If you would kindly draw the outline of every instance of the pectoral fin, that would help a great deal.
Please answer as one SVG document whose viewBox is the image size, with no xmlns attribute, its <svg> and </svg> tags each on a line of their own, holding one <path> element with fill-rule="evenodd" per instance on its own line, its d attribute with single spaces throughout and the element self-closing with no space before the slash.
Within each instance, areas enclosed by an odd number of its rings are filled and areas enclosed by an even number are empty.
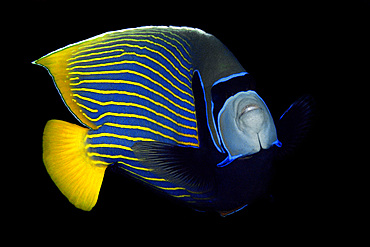
<svg viewBox="0 0 370 247">
<path fill-rule="evenodd" d="M 214 168 L 207 162 L 203 162 L 204 158 L 200 148 L 184 147 L 166 143 L 156 142 L 137 142 L 131 147 L 138 159 L 142 163 L 153 170 L 153 172 L 160 175 L 171 182 L 195 191 L 210 190 L 214 187 Z"/>
<path fill-rule="evenodd" d="M 311 125 L 313 116 L 314 100 L 312 96 L 306 95 L 294 102 L 280 118 L 276 125 L 278 138 L 281 143 L 281 150 L 280 155 L 284 155 L 292 151 L 296 146 L 300 144 L 307 135 Z"/>
</svg>

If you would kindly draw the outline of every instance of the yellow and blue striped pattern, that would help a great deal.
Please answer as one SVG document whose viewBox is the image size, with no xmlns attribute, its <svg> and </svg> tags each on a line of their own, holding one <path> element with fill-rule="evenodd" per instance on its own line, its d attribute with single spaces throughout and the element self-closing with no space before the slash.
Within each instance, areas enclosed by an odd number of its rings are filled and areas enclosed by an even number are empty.
<svg viewBox="0 0 370 247">
<path fill-rule="evenodd" d="M 155 174 L 148 168 L 139 163 L 131 148 L 136 141 L 156 141 L 198 148 L 199 144 L 192 84 L 193 71 L 190 42 L 178 34 L 170 31 L 157 31 L 153 29 L 135 29 L 108 33 L 90 41 L 77 46 L 67 61 L 67 68 L 72 101 L 80 107 L 80 112 L 98 128 L 89 131 L 86 139 L 88 155 L 101 164 L 114 164 L 122 171 L 174 197 L 182 199 L 190 203 L 209 202 L 210 194 L 205 191 L 193 191 L 176 185 Z"/>
</svg>

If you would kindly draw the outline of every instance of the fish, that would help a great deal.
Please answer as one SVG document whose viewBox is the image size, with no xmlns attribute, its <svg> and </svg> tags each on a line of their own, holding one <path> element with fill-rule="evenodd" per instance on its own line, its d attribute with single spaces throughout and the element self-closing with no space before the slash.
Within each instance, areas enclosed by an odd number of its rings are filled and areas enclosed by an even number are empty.
<svg viewBox="0 0 370 247">
<path fill-rule="evenodd" d="M 54 119 L 47 121 L 43 135 L 43 161 L 49 175 L 61 192 L 76 208 L 89 212 L 96 205 L 106 170 L 125 175 L 155 191 L 187 205 L 195 210 L 218 212 L 222 217 L 238 211 L 267 193 L 272 174 L 272 163 L 276 158 L 292 151 L 307 135 L 312 117 L 312 96 L 305 96 L 295 101 L 275 124 L 267 106 L 255 90 L 255 81 L 226 46 L 214 36 L 196 28 L 167 26 L 146 26 L 108 32 L 67 46 L 50 53 L 33 62 L 47 69 L 64 103 L 80 124 L 76 124 Z"/>
</svg>

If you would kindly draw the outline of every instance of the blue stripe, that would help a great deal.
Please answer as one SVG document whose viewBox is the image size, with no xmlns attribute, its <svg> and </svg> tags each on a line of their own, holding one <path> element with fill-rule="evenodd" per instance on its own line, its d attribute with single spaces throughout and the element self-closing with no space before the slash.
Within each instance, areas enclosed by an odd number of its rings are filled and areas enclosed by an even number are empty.
<svg viewBox="0 0 370 247">
<path fill-rule="evenodd" d="M 157 141 L 186 146 L 199 147 L 194 101 L 191 82 L 193 71 L 191 62 L 189 42 L 185 38 L 170 32 L 158 32 L 151 30 L 133 30 L 121 32 L 109 33 L 96 39 L 93 43 L 89 42 L 75 51 L 68 61 L 68 69 L 71 80 L 71 90 L 74 101 L 80 106 L 84 115 L 97 126 L 98 130 L 90 130 L 87 137 L 88 153 L 93 158 L 111 164 L 115 164 L 119 169 L 143 182 L 172 196 L 191 203 L 209 202 L 212 198 L 208 192 L 191 191 L 187 188 L 183 188 L 169 182 L 155 174 L 138 162 L 131 148 L 135 141 Z"/>
</svg>

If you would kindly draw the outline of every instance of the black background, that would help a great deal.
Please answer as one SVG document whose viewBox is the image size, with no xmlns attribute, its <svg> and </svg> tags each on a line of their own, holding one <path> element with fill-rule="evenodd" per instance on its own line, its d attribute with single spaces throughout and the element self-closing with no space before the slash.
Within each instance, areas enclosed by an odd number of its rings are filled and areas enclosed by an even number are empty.
<svg viewBox="0 0 370 247">
<path fill-rule="evenodd" d="M 292 241 L 295 236 L 300 243 L 325 236 L 333 229 L 342 229 L 347 226 L 347 206 L 352 203 L 352 192 L 349 188 L 350 175 L 343 176 L 340 163 L 345 161 L 350 151 L 345 146 L 351 146 L 343 137 L 350 134 L 342 124 L 352 120 L 352 116 L 348 116 L 349 96 L 359 93 L 361 87 L 367 81 L 366 48 L 368 44 L 370 4 L 364 0 L 343 2 L 315 1 L 231 1 L 202 3 L 189 1 L 164 3 L 141 1 L 76 1 L 30 1 L 9 7 L 12 16 L 8 21 L 4 39 L 10 44 L 3 47 L 7 59 L 7 71 L 12 75 L 5 84 L 10 85 L 9 96 L 15 99 L 14 103 L 22 104 L 21 109 L 9 103 L 4 105 L 6 113 L 10 118 L 5 124 L 15 129 L 9 143 L 13 159 L 6 174 L 12 181 L 7 186 L 12 189 L 4 203 L 10 206 L 15 231 L 31 230 L 41 225 L 55 234 L 55 241 L 66 239 L 74 232 L 78 237 L 83 230 L 83 238 L 92 239 L 99 236 L 108 239 L 128 241 L 135 236 L 136 241 L 148 240 L 160 243 L 174 241 L 177 245 L 188 239 L 196 244 L 199 240 L 225 239 L 237 239 L 246 245 L 259 233 L 266 239 L 280 238 Z M 67 45 L 105 32 L 146 25 L 167 25 L 197 27 L 216 36 L 233 52 L 243 66 L 256 80 L 258 93 L 265 101 L 274 117 L 278 118 L 294 101 L 304 94 L 310 94 L 316 99 L 316 113 L 311 132 L 303 144 L 291 155 L 284 160 L 276 163 L 276 175 L 271 188 L 274 197 L 272 201 L 262 200 L 229 217 L 223 218 L 215 213 L 199 213 L 158 195 L 131 180 L 115 174 L 106 173 L 97 205 L 91 212 L 84 212 L 73 207 L 58 190 L 47 173 L 42 161 L 42 133 L 47 120 L 58 119 L 77 124 L 76 120 L 64 105 L 46 70 L 30 63 L 42 56 Z M 41 234 L 31 236 L 37 240 Z"/>
</svg>

